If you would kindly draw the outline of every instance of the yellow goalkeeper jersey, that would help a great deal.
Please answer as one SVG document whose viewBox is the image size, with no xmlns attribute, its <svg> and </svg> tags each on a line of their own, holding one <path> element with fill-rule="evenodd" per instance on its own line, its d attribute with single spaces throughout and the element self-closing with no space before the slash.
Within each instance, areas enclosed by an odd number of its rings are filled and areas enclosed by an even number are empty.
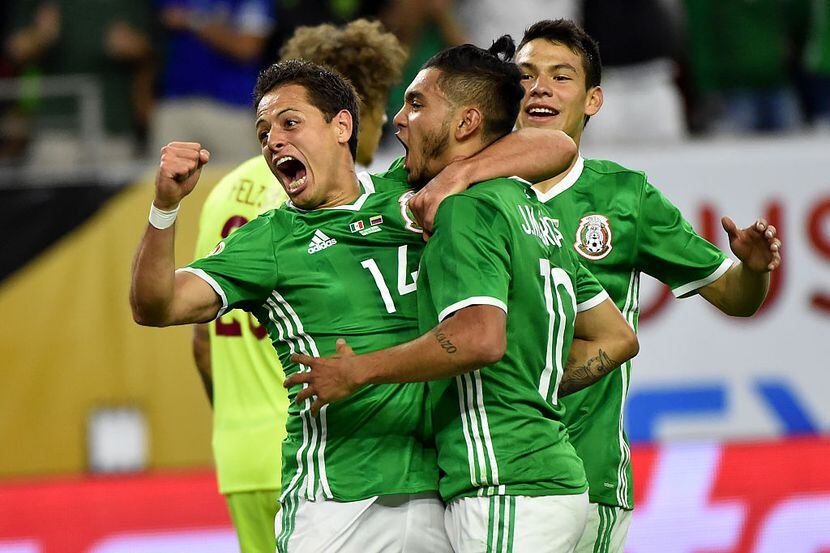
<svg viewBox="0 0 830 553">
<path fill-rule="evenodd" d="M 265 329 L 247 311 L 233 310 L 210 324 L 210 330 L 214 410 L 212 442 L 220 490 L 222 494 L 267 489 L 280 489 L 281 453 L 288 407 L 287 392 L 282 385 L 284 378 L 282 367 Z M 197 259 L 209 254 L 221 240 L 259 214 L 279 206 L 288 198 L 261 155 L 245 162 L 223 178 L 210 193 L 202 208 L 196 250 Z"/>
</svg>

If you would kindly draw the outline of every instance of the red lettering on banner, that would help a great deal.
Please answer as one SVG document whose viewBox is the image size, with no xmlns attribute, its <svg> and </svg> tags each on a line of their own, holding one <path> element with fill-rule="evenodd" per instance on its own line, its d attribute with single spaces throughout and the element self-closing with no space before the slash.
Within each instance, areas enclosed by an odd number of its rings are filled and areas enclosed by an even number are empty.
<svg viewBox="0 0 830 553">
<path fill-rule="evenodd" d="M 699 229 L 699 234 L 708 241 L 717 246 L 719 237 L 723 231 L 720 222 L 720 217 L 717 211 L 713 205 L 708 203 L 703 203 L 700 208 L 699 215 L 700 226 Z"/>
<path fill-rule="evenodd" d="M 807 233 L 809 241 L 814 247 L 817 253 L 825 259 L 830 260 L 830 235 L 825 233 L 825 224 L 830 224 L 830 198 L 826 198 L 816 204 L 811 210 L 807 219 Z M 830 313 L 830 293 L 819 291 L 811 293 L 811 304 L 818 310 Z"/>
<path fill-rule="evenodd" d="M 632 449 L 635 504 L 634 520 L 628 542 L 629 549 L 638 553 L 726 553 L 829 553 L 830 537 L 826 530 L 830 520 L 830 474 L 825 465 L 830 453 L 830 438 L 802 438 L 750 444 L 678 444 L 658 446 L 639 446 Z M 697 526 L 700 521 L 709 521 L 708 527 Z"/>
<path fill-rule="evenodd" d="M 639 316 L 639 323 L 645 323 L 655 317 L 667 307 L 673 298 L 672 290 L 666 285 L 661 285 L 659 294 L 656 295 L 656 299 L 642 307 L 641 308 Z"/>
<path fill-rule="evenodd" d="M 766 311 L 772 307 L 780 296 L 783 288 L 784 278 L 786 271 L 786 264 L 782 263 L 770 276 L 770 284 L 766 299 L 756 314 L 756 316 Z M 783 212 L 783 208 L 780 202 L 776 201 L 772 201 L 765 210 L 767 222 L 776 228 L 778 237 L 783 243 L 785 239 Z"/>
</svg>

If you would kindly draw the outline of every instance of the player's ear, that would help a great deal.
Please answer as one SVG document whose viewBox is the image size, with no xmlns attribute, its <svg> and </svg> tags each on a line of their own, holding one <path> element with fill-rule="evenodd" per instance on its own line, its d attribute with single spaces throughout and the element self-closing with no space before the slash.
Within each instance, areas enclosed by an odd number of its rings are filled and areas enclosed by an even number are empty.
<svg viewBox="0 0 830 553">
<path fill-rule="evenodd" d="M 347 144 L 351 138 L 353 130 L 353 120 L 351 112 L 345 109 L 343 109 L 334 116 L 332 122 L 337 133 L 336 137 L 339 144 Z"/>
<path fill-rule="evenodd" d="M 483 127 L 483 116 L 480 110 L 476 107 L 464 107 L 455 130 L 455 139 L 460 142 L 465 140 L 472 136 Z"/>
<path fill-rule="evenodd" d="M 603 103 L 603 92 L 600 86 L 595 86 L 590 89 L 587 95 L 584 110 L 584 114 L 587 116 L 593 116 L 599 111 Z"/>
</svg>

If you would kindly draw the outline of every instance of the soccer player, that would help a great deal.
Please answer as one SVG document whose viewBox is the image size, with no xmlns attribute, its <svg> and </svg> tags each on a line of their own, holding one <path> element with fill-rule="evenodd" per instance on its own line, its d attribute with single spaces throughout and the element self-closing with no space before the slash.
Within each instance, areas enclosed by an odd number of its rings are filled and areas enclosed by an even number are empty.
<svg viewBox="0 0 830 553">
<path fill-rule="evenodd" d="M 281 449 L 288 410 L 287 392 L 282 385 L 283 374 L 279 360 L 263 326 L 249 313 L 234 309 L 213 322 L 194 326 L 193 350 L 198 369 L 213 404 L 213 446 L 220 492 L 225 495 L 242 552 L 273 551 L 275 541 L 274 520 L 279 506 Z M 282 48 L 282 59 L 303 59 L 332 67 L 351 80 L 358 95 L 361 113 L 356 162 L 364 166 L 370 163 L 379 142 L 389 87 L 398 81 L 407 55 L 395 36 L 385 31 L 379 22 L 356 20 L 344 26 L 323 25 L 299 28 Z M 202 258 L 233 231 L 262 213 L 280 205 L 288 198 L 261 154 L 242 164 L 223 178 L 210 193 L 201 211 L 195 258 Z"/>
<path fill-rule="evenodd" d="M 774 227 L 761 218 L 747 229 L 739 229 L 730 218 L 722 218 L 732 251 L 741 262 L 735 263 L 714 246 L 699 236 L 678 210 L 647 179 L 642 172 L 629 170 L 611 161 L 577 158 L 568 171 L 539 185 L 546 191 L 539 197 L 547 203 L 566 241 L 602 284 L 635 331 L 638 317 L 639 274 L 646 273 L 669 285 L 677 298 L 699 294 L 723 312 L 735 316 L 751 316 L 764 301 L 771 271 L 780 264 L 780 244 Z M 630 522 L 633 503 L 629 446 L 623 428 L 623 407 L 630 381 L 631 362 L 622 365 L 622 370 L 563 400 L 569 436 L 584 463 L 589 482 L 591 506 L 588 524 L 577 549 L 578 553 L 622 552 Z M 520 42 L 515 60 L 521 71 L 526 92 L 516 126 L 542 128 L 564 130 L 578 145 L 589 118 L 596 115 L 602 106 L 601 65 L 597 44 L 579 27 L 569 20 L 547 21 L 532 24 Z"/>
<path fill-rule="evenodd" d="M 196 325 L 193 342 L 194 357 L 214 408 L 213 441 L 220 491 L 225 495 L 242 551 L 270 550 L 275 538 L 273 521 L 279 506 L 281 445 L 284 437 L 288 405 L 287 393 L 281 384 L 283 376 L 279 361 L 263 327 L 251 315 L 234 309 L 210 324 Z M 384 112 L 389 87 L 398 80 L 405 54 L 394 35 L 385 31 L 380 23 L 358 20 L 341 27 L 326 24 L 298 29 L 281 51 L 282 59 L 304 59 L 332 67 L 350 79 L 359 95 L 361 118 L 356 159 L 358 165 L 368 165 L 377 147 L 385 117 Z M 245 162 L 222 179 L 210 193 L 202 209 L 196 255 L 203 258 L 221 239 L 261 213 L 277 207 L 287 198 L 263 156 L 259 155 Z M 521 141 L 511 148 L 519 154 L 510 159 L 505 157 L 510 152 L 496 150 L 498 164 L 489 163 L 486 156 L 474 164 L 475 171 L 491 171 L 490 176 L 501 174 L 526 174 L 523 168 L 531 161 L 524 153 L 526 146 Z M 549 177 L 571 162 L 552 152 Z M 549 145 L 552 133 L 545 132 L 544 145 Z M 561 134 L 561 142 L 567 144 L 571 140 Z"/>
<path fill-rule="evenodd" d="M 345 398 L 381 383 L 429 381 L 430 410 L 441 472 L 440 491 L 448 505 L 445 523 L 454 551 L 571 552 L 584 528 L 588 507 L 587 484 L 581 462 L 568 441 L 559 394 L 560 387 L 573 388 L 572 375 L 600 377 L 637 353 L 636 336 L 596 280 L 583 268 L 526 181 L 499 178 L 477 184 L 468 191 L 448 198 L 439 208 L 433 238 L 427 243 L 418 274 L 419 321 L 423 335 L 407 344 L 357 356 L 340 340 L 336 357 L 322 359 L 300 354 L 293 359 L 312 368 L 309 372 L 295 373 L 286 380 L 287 387 L 302 383 L 309 386 L 297 394 L 297 401 L 315 400 L 311 411 L 335 408 Z M 513 56 L 513 41 L 504 36 L 487 51 L 469 45 L 448 49 L 431 58 L 407 89 L 405 105 L 395 117 L 411 184 L 426 183 L 452 160 L 466 158 L 512 130 L 523 94 L 518 67 L 496 55 Z"/>
<path fill-rule="evenodd" d="M 209 153 L 192 143 L 172 143 L 163 150 L 151 220 L 135 258 L 131 299 L 134 317 L 141 324 L 160 326 L 207 321 L 237 306 L 253 313 L 275 344 L 287 375 L 302 368 L 287 358 L 295 351 L 323 354 L 334 352 L 334 337 L 345 336 L 366 351 L 403 342 L 417 335 L 414 275 L 423 244 L 419 230 L 407 217 L 402 203 L 410 195 L 400 183 L 362 175 L 356 179 L 352 160 L 357 148 L 357 101 L 352 90 L 340 77 L 314 64 L 296 61 L 276 64 L 261 74 L 255 93 L 258 117 L 256 127 L 266 160 L 291 200 L 284 209 L 271 211 L 240 228 L 204 258 L 175 273 L 173 269 L 173 229 L 178 204 L 194 187 Z M 277 543 L 280 551 L 379 551 L 403 547 L 410 551 L 447 550 L 441 525 L 443 505 L 435 494 L 437 473 L 425 410 L 425 391 L 422 385 L 372 387 L 314 420 L 309 415 L 310 402 L 290 407 L 283 453 L 283 511 Z M 547 133 L 564 139 L 557 164 L 568 165 L 574 144 L 561 133 Z"/>
</svg>

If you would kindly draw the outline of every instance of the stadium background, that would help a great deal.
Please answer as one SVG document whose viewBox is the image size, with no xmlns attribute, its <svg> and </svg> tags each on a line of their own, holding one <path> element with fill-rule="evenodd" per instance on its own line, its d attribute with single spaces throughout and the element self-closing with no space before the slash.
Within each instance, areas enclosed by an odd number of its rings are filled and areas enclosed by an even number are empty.
<svg viewBox="0 0 830 553">
<path fill-rule="evenodd" d="M 703 235 L 726 250 L 718 218 L 725 213 L 744 225 L 760 214 L 774 222 L 784 242 L 784 260 L 762 311 L 750 320 L 729 319 L 698 298 L 674 301 L 662 286 L 644 281 L 641 294 L 641 352 L 636 360 L 626 415 L 634 465 L 636 509 L 627 551 L 694 553 L 757 552 L 825 553 L 830 551 L 830 401 L 830 363 L 822 350 L 830 334 L 830 119 L 815 97 L 828 96 L 828 76 L 809 57 L 817 42 L 830 50 L 830 1 L 659 0 L 631 2 L 623 14 L 614 2 L 521 2 L 507 14 L 500 2 L 437 2 L 414 28 L 395 28 L 412 49 L 412 68 L 442 44 L 508 31 L 520 36 L 522 25 L 544 17 L 579 16 L 605 46 L 607 104 L 588 127 L 582 155 L 611 159 L 646 172 Z M 38 81 L 42 95 L 80 82 L 45 63 L 16 64 L 6 48 L 2 58 L 0 169 L 0 314 L 0 553 L 232 551 L 236 542 L 211 470 L 210 411 L 190 355 L 190 328 L 146 329 L 132 323 L 127 300 L 130 261 L 146 220 L 153 179 L 152 116 L 133 130 L 130 155 L 102 154 L 100 136 L 84 127 L 60 147 L 39 144 L 53 132 L 40 123 L 32 85 Z M 411 14 L 412 2 L 285 2 L 274 5 L 273 26 L 258 63 L 273 59 L 278 45 L 296 24 L 346 20 L 365 13 L 389 17 L 389 5 Z M 704 53 L 713 47 L 738 75 L 741 50 L 732 58 L 714 23 L 727 26 L 741 20 L 740 39 L 778 74 L 776 82 L 726 83 L 713 77 L 718 58 Z M 176 254 L 183 265 L 192 254 L 201 200 L 234 161 L 228 153 L 225 162 L 208 166 L 196 191 L 181 207 Z M 768 114 L 780 109 L 784 98 L 795 98 L 798 112 L 772 124 L 763 120 L 721 125 L 743 109 L 748 90 Z M 671 68 L 670 90 L 681 100 L 679 111 L 657 101 L 667 60 Z M 384 168 L 401 151 L 388 132 L 372 168 Z M 4 6 L 3 44 L 16 31 L 15 6 Z M 147 3 L 148 32 L 164 36 L 164 27 L 155 25 L 160 7 Z M 67 119 L 87 117 L 81 102 L 60 112 Z M 166 56 L 161 46 L 148 66 L 160 73 Z M 131 75 L 139 84 L 153 72 L 134 64 Z M 84 84 L 105 78 L 93 72 L 80 77 Z M 615 91 L 623 91 L 634 103 L 624 106 Z M 401 101 L 399 90 L 391 92 L 390 107 Z M 164 93 L 156 78 L 155 95 L 161 104 Z M 785 91 L 764 104 L 770 90 Z M 673 33 L 646 31 L 668 27 Z"/>
</svg>

